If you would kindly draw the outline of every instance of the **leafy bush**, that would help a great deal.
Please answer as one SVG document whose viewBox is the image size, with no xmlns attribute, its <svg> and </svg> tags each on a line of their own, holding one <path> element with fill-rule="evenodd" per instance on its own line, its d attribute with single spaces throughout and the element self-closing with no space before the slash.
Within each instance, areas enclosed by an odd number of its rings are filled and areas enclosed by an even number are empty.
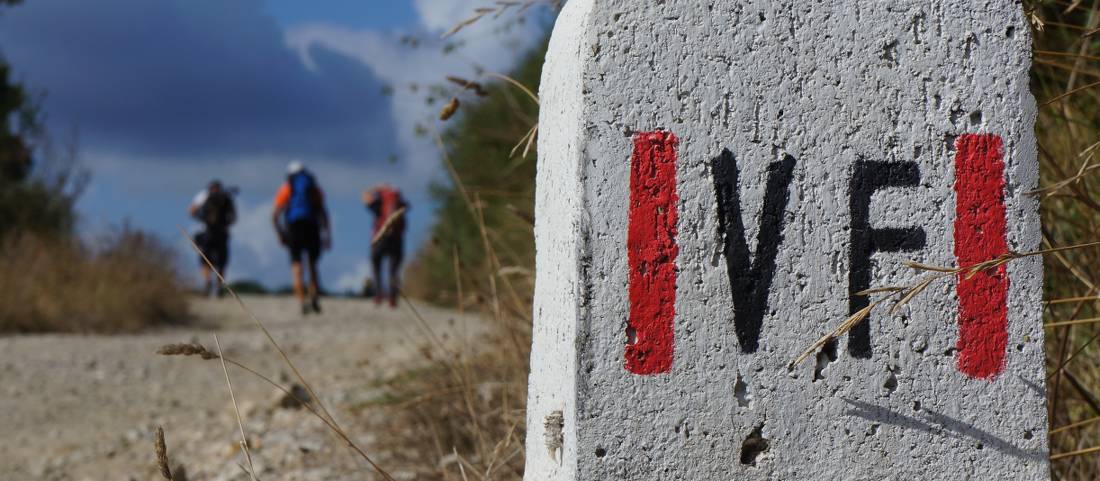
<svg viewBox="0 0 1100 481">
<path fill-rule="evenodd" d="M 264 285 L 258 281 L 253 279 L 246 279 L 230 282 L 229 287 L 239 294 L 264 295 L 270 294 L 269 289 Z"/>
<path fill-rule="evenodd" d="M 517 143 L 537 121 L 538 106 L 521 91 L 506 82 L 496 82 L 486 88 L 487 96 L 477 101 L 469 99 L 442 138 L 451 166 L 442 166 L 455 176 L 450 183 L 433 185 L 431 192 L 438 205 L 430 242 L 419 250 L 408 270 L 404 288 L 412 296 L 446 305 L 487 306 L 496 276 L 505 275 L 497 284 L 498 292 L 505 300 L 501 308 L 525 320 L 530 317 L 529 303 L 533 286 L 534 248 L 533 234 L 535 154 L 533 145 L 527 156 L 522 156 L 523 144 L 512 154 Z M 512 78 L 536 92 L 546 48 L 544 44 L 532 51 L 512 74 Z M 456 286 L 456 275 L 465 287 L 461 301 Z"/>
<path fill-rule="evenodd" d="M 431 355 L 431 348 L 423 351 L 431 364 L 413 375 L 401 375 L 386 383 L 391 397 L 389 422 L 400 464 L 419 467 L 417 479 L 462 479 L 462 473 L 478 472 L 482 479 L 521 480 L 523 469 L 524 412 L 530 343 L 530 326 L 534 263 L 533 223 L 535 160 L 534 148 L 523 157 L 523 144 L 512 154 L 514 147 L 537 121 L 537 105 L 525 93 L 504 81 L 486 87 L 487 96 L 477 101 L 467 101 L 441 140 L 446 147 L 453 183 L 434 185 L 432 193 L 439 204 L 431 242 L 421 248 L 409 269 L 404 289 L 412 296 L 457 308 L 480 310 L 494 322 L 491 334 L 442 358 Z M 546 44 L 531 51 L 510 77 L 537 92 Z"/>
</svg>

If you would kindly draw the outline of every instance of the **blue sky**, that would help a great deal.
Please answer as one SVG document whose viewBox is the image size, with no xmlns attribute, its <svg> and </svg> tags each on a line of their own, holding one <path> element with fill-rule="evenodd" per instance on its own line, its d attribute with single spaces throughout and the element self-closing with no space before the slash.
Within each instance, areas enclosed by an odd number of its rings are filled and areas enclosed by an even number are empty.
<svg viewBox="0 0 1100 481">
<path fill-rule="evenodd" d="M 441 34 L 488 0 L 327 0 L 320 2 L 282 0 L 27 0 L 24 4 L 0 11 L 0 53 L 13 67 L 16 77 L 33 90 L 43 92 L 47 126 L 56 138 L 77 137 L 81 164 L 90 170 L 93 180 L 79 202 L 82 232 L 90 237 L 125 222 L 161 235 L 179 250 L 181 267 L 194 272 L 195 262 L 176 226 L 197 227 L 184 215 L 187 202 L 212 177 L 240 187 L 238 224 L 233 232 L 230 278 L 256 278 L 273 287 L 289 283 L 287 260 L 270 227 L 270 202 L 290 160 L 300 159 L 315 173 L 327 193 L 335 226 L 334 249 L 323 259 L 321 271 L 330 290 L 358 286 L 367 271 L 366 257 L 370 219 L 358 200 L 361 190 L 384 180 L 399 186 L 411 201 L 410 249 L 424 241 L 432 220 L 427 184 L 444 179 L 432 140 L 414 133 L 418 125 L 432 131 L 445 127 L 434 118 L 442 100 L 428 104 L 429 85 L 441 85 L 444 74 L 476 78 L 479 71 L 506 71 L 543 36 L 549 15 L 533 9 L 522 24 L 513 16 L 478 23 L 450 39 L 440 39 Z"/>
</svg>

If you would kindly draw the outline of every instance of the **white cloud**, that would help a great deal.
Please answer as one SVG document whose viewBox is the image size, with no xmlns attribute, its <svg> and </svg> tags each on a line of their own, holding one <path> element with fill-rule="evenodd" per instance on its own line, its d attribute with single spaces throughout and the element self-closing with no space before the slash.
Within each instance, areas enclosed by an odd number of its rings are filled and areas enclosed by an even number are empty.
<svg viewBox="0 0 1100 481">
<path fill-rule="evenodd" d="M 432 129 L 441 129 L 436 118 L 444 98 L 430 106 L 425 102 L 427 86 L 446 84 L 444 76 L 451 75 L 475 79 L 481 72 L 506 72 L 513 68 L 520 57 L 543 37 L 543 28 L 537 20 L 545 15 L 545 10 L 531 9 L 518 18 L 513 12 L 498 18 L 487 16 L 448 39 L 439 39 L 440 35 L 460 21 L 471 16 L 476 8 L 488 3 L 476 0 L 414 0 L 424 31 L 416 47 L 403 44 L 400 35 L 350 28 L 324 23 L 307 24 L 292 28 L 286 34 L 287 45 L 296 51 L 304 64 L 309 66 L 314 64 L 312 49 L 319 47 L 357 59 L 370 68 L 373 74 L 394 87 L 392 106 L 398 143 L 411 174 L 426 178 L 435 178 L 439 175 L 438 156 L 431 139 L 415 135 L 415 126 L 419 124 Z M 459 45 L 452 52 L 445 52 L 448 44 Z"/>
<path fill-rule="evenodd" d="M 444 31 L 448 30 L 461 20 L 470 17 L 477 7 L 492 6 L 490 2 L 483 0 L 412 0 L 419 15 L 422 25 L 430 31 Z"/>
<path fill-rule="evenodd" d="M 371 275 L 371 265 L 365 260 L 360 260 L 351 270 L 347 270 L 337 279 L 336 286 L 337 292 L 360 292 L 363 286 L 364 279 Z"/>
<path fill-rule="evenodd" d="M 239 202 L 237 206 L 238 214 L 238 220 L 233 230 L 233 238 L 239 244 L 243 244 L 255 257 L 260 268 L 270 267 L 282 252 L 282 248 L 273 232 L 273 227 L 271 221 L 271 207 L 267 202 L 254 205 L 245 205 Z"/>
</svg>

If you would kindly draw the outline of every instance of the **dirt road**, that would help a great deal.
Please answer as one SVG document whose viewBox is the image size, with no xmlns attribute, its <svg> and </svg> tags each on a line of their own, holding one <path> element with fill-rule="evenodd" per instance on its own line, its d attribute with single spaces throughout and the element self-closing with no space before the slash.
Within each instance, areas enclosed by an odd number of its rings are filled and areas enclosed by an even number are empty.
<svg viewBox="0 0 1100 481">
<path fill-rule="evenodd" d="M 236 448 L 239 436 L 220 362 L 154 355 L 157 348 L 167 343 L 198 342 L 214 350 L 213 332 L 217 332 L 226 354 L 275 379 L 292 383 L 291 374 L 258 330 L 231 299 L 195 301 L 193 309 L 199 320 L 197 325 L 138 334 L 110 336 L 39 335 L 0 337 L 0 481 L 49 480 L 157 480 L 151 442 L 155 426 L 163 425 L 173 461 L 186 466 L 189 481 L 248 479 L 237 464 L 245 462 Z M 364 445 L 385 458 L 368 418 L 347 416 L 349 409 L 381 395 L 379 381 L 418 365 L 427 337 L 407 306 L 393 310 L 360 300 L 328 299 L 323 314 L 302 318 L 292 298 L 248 297 L 244 301 L 268 327 L 346 429 Z M 278 391 L 240 370 L 231 368 L 236 395 L 246 420 L 245 427 L 254 443 L 257 472 L 263 480 L 313 480 L 374 479 L 306 410 L 282 408 Z M 459 318 L 454 312 L 416 305 L 432 330 L 449 343 L 460 343 L 483 332 L 484 326 L 476 317 Z M 398 468 L 393 477 L 404 477 Z"/>
</svg>

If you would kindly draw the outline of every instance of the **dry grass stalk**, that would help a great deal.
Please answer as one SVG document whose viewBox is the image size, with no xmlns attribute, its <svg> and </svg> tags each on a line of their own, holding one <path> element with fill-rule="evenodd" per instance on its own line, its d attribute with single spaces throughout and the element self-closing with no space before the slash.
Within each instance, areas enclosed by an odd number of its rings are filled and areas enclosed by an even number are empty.
<svg viewBox="0 0 1100 481">
<path fill-rule="evenodd" d="M 457 354 L 452 352 L 434 330 L 408 297 L 401 290 L 397 290 L 399 295 L 412 315 L 413 319 L 417 321 L 417 325 L 424 333 L 434 347 L 444 353 L 448 357 L 453 357 Z"/>
<path fill-rule="evenodd" d="M 156 428 L 154 444 L 157 463 L 162 477 L 168 481 L 174 481 L 174 479 L 170 468 L 163 428 L 159 426 Z"/>
<path fill-rule="evenodd" d="M 538 129 L 538 124 L 536 121 L 523 137 L 521 137 L 508 155 L 513 156 L 522 144 L 524 148 L 520 158 L 526 158 L 537 137 Z M 485 74 L 487 76 L 500 79 L 514 86 L 523 92 L 538 105 L 540 105 L 540 99 L 532 90 L 517 80 L 507 75 L 490 72 Z"/>
<path fill-rule="evenodd" d="M 227 289 L 238 305 L 261 331 L 272 346 L 277 352 L 299 381 L 307 390 L 312 398 L 316 400 L 321 410 L 334 424 L 339 425 L 325 407 L 313 389 L 311 384 L 307 381 L 283 349 L 274 338 L 264 324 L 253 314 L 230 284 L 214 266 L 194 241 L 183 228 L 179 227 L 180 231 L 190 243 L 195 252 L 199 254 L 210 270 L 215 274 L 218 279 Z"/>
<path fill-rule="evenodd" d="M 237 367 L 270 385 L 296 401 L 301 406 L 307 410 L 333 432 L 351 449 L 356 452 L 369 463 L 379 469 L 373 462 L 348 436 L 342 429 L 334 424 L 325 416 L 314 408 L 312 404 L 297 394 L 292 389 L 280 384 L 269 377 L 230 357 L 214 355 L 210 358 L 205 357 L 201 359 L 222 359 L 226 363 Z M 171 349 L 165 349 L 181 345 L 194 346 L 193 349 L 204 352 L 209 352 L 205 347 L 195 344 L 175 344 L 162 347 L 158 352 L 163 355 L 188 355 L 176 352 Z M 387 481 L 393 481 L 386 472 L 381 472 Z"/>
<path fill-rule="evenodd" d="M 1080 354 L 1097 339 L 1100 339 L 1100 332 L 1097 332 L 1072 353 L 1068 357 L 1060 355 L 1061 362 L 1059 364 L 1047 377 L 1048 381 L 1053 378 L 1062 374 L 1067 365 Z M 1065 330 L 1068 334 L 1069 329 Z"/>
<path fill-rule="evenodd" d="M 343 441 L 387 481 L 394 481 L 391 475 L 383 469 L 361 448 L 352 440 L 329 412 L 310 384 L 303 376 L 265 326 L 244 303 L 240 296 L 230 285 L 219 270 L 215 268 L 207 257 L 183 228 L 179 227 L 180 231 L 211 270 L 223 284 L 245 314 L 249 316 L 294 374 L 300 383 L 305 387 L 311 398 L 316 404 L 320 412 L 315 410 L 288 390 L 271 381 L 253 370 L 239 363 L 232 363 L 242 368 L 276 386 L 296 399 L 304 406 L 308 407 L 313 414 L 322 420 L 331 431 Z M 219 359 L 225 359 L 219 354 Z"/>
<path fill-rule="evenodd" d="M 1052 305 L 1070 303 L 1075 303 L 1087 301 L 1100 301 L 1100 296 L 1077 296 L 1075 297 L 1052 299 L 1044 301 L 1044 305 Z"/>
<path fill-rule="evenodd" d="M 503 8 L 496 9 L 487 7 L 476 8 L 473 16 L 463 20 L 458 23 L 442 35 L 441 38 L 446 38 L 460 31 L 466 27 L 475 23 L 483 17 L 498 10 L 503 12 Z"/>
<path fill-rule="evenodd" d="M 1091 324 L 1100 322 L 1100 318 L 1086 318 L 1082 319 L 1076 319 L 1056 321 L 1045 323 L 1043 325 L 1044 328 L 1049 328 L 1071 326 L 1078 325 Z"/>
<path fill-rule="evenodd" d="M 1094 87 L 1100 86 L 1100 80 L 1074 89 L 1066 92 L 1055 97 L 1043 103 L 1040 107 L 1045 107 L 1078 93 L 1085 91 Z"/>
<path fill-rule="evenodd" d="M 448 81 L 468 90 L 472 90 L 477 96 L 482 97 L 488 96 L 488 93 L 480 83 L 455 76 L 448 75 L 444 78 Z"/>
<path fill-rule="evenodd" d="M 1087 448 L 1063 453 L 1053 454 L 1049 457 L 1051 462 L 1059 460 L 1093 453 L 1100 452 L 1100 446 L 1096 446 L 1094 447 Z"/>
<path fill-rule="evenodd" d="M 485 17 L 490 16 L 494 18 L 499 18 L 511 9 L 515 8 L 516 16 L 521 15 L 536 4 L 544 4 L 556 9 L 560 7 L 564 0 L 528 0 L 523 2 L 517 1 L 496 1 L 494 7 L 483 7 L 475 8 L 473 15 L 459 22 L 441 36 L 442 38 L 446 38 L 455 34 Z"/>
<path fill-rule="evenodd" d="M 218 352 L 218 357 L 221 362 L 221 366 L 224 374 L 238 426 L 241 438 L 240 446 L 245 455 L 249 466 L 248 473 L 252 481 L 256 481 L 255 467 L 254 466 L 249 445 L 238 404 L 236 400 L 229 373 L 222 352 L 223 352 L 217 334 L 213 333 Z"/>
<path fill-rule="evenodd" d="M 1090 425 L 1095 423 L 1100 422 L 1100 416 L 1096 416 L 1082 421 L 1072 423 L 1068 425 L 1062 426 L 1058 428 L 1050 430 L 1050 434 L 1052 435 L 1069 430 L 1075 429 Z"/>
<path fill-rule="evenodd" d="M 844 334 L 857 324 L 867 318 L 876 305 L 884 301 L 880 299 L 873 302 L 851 315 L 840 324 L 831 332 L 823 336 L 816 341 L 791 362 L 788 365 L 789 371 L 808 358 L 815 352 L 823 347 L 830 341 Z"/>
<path fill-rule="evenodd" d="M 519 140 L 511 150 L 509 156 L 513 157 L 522 145 L 523 149 L 521 158 L 527 158 L 537 136 L 538 124 L 536 121 Z M 514 86 L 523 92 L 537 104 L 540 102 L 538 96 L 529 88 L 517 80 L 507 75 L 489 72 L 484 75 L 502 80 Z M 445 79 L 465 89 L 472 90 L 479 96 L 484 96 L 488 95 L 481 84 L 458 77 L 447 75 Z M 456 112 L 461 104 L 457 97 L 453 97 L 441 110 L 439 116 L 441 121 L 449 120 Z"/>
<path fill-rule="evenodd" d="M 248 469 L 243 465 L 238 462 L 236 464 L 241 471 L 248 475 L 252 476 L 252 474 L 250 470 Z M 253 477 L 259 481 L 259 477 Z"/>
<path fill-rule="evenodd" d="M 996 269 L 1013 260 L 1047 254 L 1053 254 L 1100 245 L 1100 241 L 1081 244 L 1050 248 L 1024 253 L 1009 252 L 988 260 L 971 265 L 955 268 L 936 266 L 910 261 L 903 263 L 908 267 L 922 271 L 927 271 L 935 273 L 912 284 L 904 286 L 889 286 L 869 289 L 852 294 L 859 296 L 867 296 L 877 294 L 887 294 L 887 296 L 872 302 L 846 319 L 836 328 L 813 343 L 788 365 L 788 369 L 792 369 L 804 361 L 830 341 L 844 334 L 857 324 L 867 318 L 875 307 L 894 298 L 898 299 L 892 303 L 889 313 L 894 314 L 897 310 L 906 305 L 936 281 L 958 275 L 968 279 L 981 272 Z M 1044 327 L 1100 322 L 1100 318 L 1094 319 L 1067 321 L 1060 323 L 1045 324 Z"/>
<path fill-rule="evenodd" d="M 489 77 L 497 78 L 505 81 L 521 90 L 538 105 L 540 105 L 540 99 L 532 90 L 517 80 L 507 75 L 493 72 L 483 74 Z"/>
<path fill-rule="evenodd" d="M 537 136 L 538 129 L 538 125 L 536 122 L 528 131 L 517 143 L 512 149 L 509 156 L 513 156 L 522 144 L 524 147 L 521 158 L 526 158 Z"/>
<path fill-rule="evenodd" d="M 452 446 L 452 450 L 453 454 L 460 462 L 458 463 L 460 471 L 461 476 L 463 481 L 469 481 L 465 471 L 465 467 L 464 466 L 465 462 L 462 458 L 458 453 L 456 447 Z"/>
<path fill-rule="evenodd" d="M 1056 195 L 1063 189 L 1072 184 L 1079 184 L 1086 174 L 1096 169 L 1100 168 L 1100 164 L 1090 164 L 1087 160 L 1073 177 L 1068 178 L 1046 187 L 1033 190 L 1025 193 L 1027 195 L 1045 197 Z"/>
</svg>

